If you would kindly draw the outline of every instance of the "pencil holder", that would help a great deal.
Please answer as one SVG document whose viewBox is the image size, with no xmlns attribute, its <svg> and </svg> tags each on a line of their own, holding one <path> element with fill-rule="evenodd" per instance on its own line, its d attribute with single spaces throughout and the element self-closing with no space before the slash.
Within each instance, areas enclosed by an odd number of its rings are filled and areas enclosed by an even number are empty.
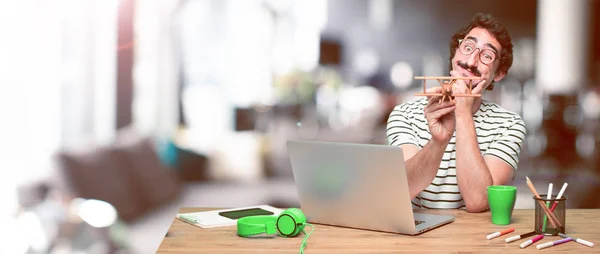
<svg viewBox="0 0 600 254">
<path fill-rule="evenodd" d="M 534 196 L 533 198 L 535 203 L 535 228 L 536 234 L 541 234 L 557 236 L 559 232 L 560 233 L 566 234 L 566 220 L 565 222 L 566 214 L 566 197 L 562 197 L 558 199 L 555 197 L 547 198 L 538 198 Z M 551 212 L 558 221 L 553 223 L 550 220 L 541 205 L 545 205 Z M 542 196 L 546 197 L 546 193 Z"/>
</svg>

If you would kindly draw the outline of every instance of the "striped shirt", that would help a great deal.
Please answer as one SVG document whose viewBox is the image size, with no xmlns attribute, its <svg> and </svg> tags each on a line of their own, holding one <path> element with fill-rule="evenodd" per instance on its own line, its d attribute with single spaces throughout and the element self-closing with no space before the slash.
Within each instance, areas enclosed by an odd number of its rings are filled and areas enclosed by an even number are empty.
<svg viewBox="0 0 600 254">
<path fill-rule="evenodd" d="M 512 167 L 516 172 L 520 153 L 526 130 L 523 120 L 518 114 L 511 112 L 494 103 L 482 100 L 481 106 L 473 117 L 479 146 L 482 156 L 490 155 L 498 157 Z M 416 198 L 412 200 L 413 208 L 466 208 L 457 183 L 456 172 L 456 132 L 455 132 L 444 152 L 437 174 L 432 183 L 421 192 Z M 398 146 L 410 144 L 423 148 L 431 138 L 427 122 L 423 111 L 428 99 L 424 98 L 418 100 L 404 103 L 396 106 L 390 114 L 387 124 L 387 141 L 389 145 Z"/>
</svg>

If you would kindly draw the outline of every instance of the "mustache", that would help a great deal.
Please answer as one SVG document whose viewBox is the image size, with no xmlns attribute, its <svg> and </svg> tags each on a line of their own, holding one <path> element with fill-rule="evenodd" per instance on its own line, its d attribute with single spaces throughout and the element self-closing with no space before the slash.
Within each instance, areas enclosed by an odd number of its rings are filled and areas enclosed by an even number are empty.
<svg viewBox="0 0 600 254">
<path fill-rule="evenodd" d="M 463 62 L 458 62 L 457 65 L 464 69 L 469 71 L 477 76 L 481 76 L 481 74 L 477 69 L 475 66 L 470 66 Z"/>
</svg>

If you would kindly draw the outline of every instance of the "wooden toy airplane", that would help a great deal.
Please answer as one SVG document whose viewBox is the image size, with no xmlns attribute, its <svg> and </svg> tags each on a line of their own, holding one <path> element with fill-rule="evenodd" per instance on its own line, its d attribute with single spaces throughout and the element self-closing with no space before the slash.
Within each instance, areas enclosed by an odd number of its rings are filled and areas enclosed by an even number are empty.
<svg viewBox="0 0 600 254">
<path fill-rule="evenodd" d="M 414 96 L 442 96 L 439 102 L 441 104 L 447 97 L 450 102 L 455 103 L 452 97 L 481 97 L 481 94 L 472 94 L 472 82 L 469 82 L 468 93 L 460 94 L 452 92 L 452 85 L 458 80 L 481 80 L 481 77 L 463 77 L 441 76 L 415 76 L 415 79 L 419 80 L 423 80 L 423 93 L 415 93 Z M 442 89 L 442 93 L 426 93 L 426 80 L 437 80 L 441 85 Z"/>
</svg>

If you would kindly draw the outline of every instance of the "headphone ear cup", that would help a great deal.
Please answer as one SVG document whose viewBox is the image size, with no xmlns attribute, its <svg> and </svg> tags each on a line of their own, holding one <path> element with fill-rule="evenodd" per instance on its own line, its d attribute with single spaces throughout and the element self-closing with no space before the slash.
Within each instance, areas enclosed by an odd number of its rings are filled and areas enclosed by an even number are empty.
<svg viewBox="0 0 600 254">
<path fill-rule="evenodd" d="M 300 209 L 294 208 L 293 207 L 294 211 L 293 211 L 296 215 L 297 224 L 298 228 L 296 234 L 296 235 L 303 231 L 307 222 L 307 220 L 304 214 Z"/>
<path fill-rule="evenodd" d="M 300 209 L 296 208 L 289 208 L 290 212 L 294 213 L 295 217 L 295 218 L 299 224 L 304 224 L 308 221 L 307 220 L 304 214 Z"/>
<path fill-rule="evenodd" d="M 304 229 L 306 221 L 306 217 L 300 209 L 294 208 L 290 208 L 281 213 L 278 218 L 276 223 L 277 229 L 281 236 L 288 237 L 293 237 L 299 234 Z"/>
</svg>

